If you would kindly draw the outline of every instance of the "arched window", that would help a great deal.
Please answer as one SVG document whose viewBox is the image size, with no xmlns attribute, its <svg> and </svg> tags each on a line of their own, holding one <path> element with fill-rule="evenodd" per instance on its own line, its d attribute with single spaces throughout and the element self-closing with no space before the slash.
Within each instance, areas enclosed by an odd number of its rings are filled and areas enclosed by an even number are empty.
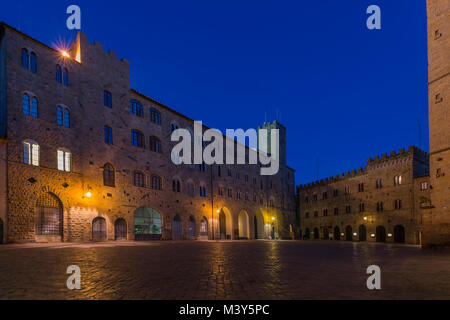
<svg viewBox="0 0 450 320">
<path fill-rule="evenodd" d="M 146 186 L 145 175 L 143 172 L 139 171 L 135 171 L 134 174 L 134 180 L 133 182 L 135 186 L 140 187 L 144 187 Z"/>
<path fill-rule="evenodd" d="M 22 51 L 21 59 L 22 61 L 22 67 L 28 70 L 29 68 L 29 54 L 27 49 L 23 48 Z"/>
<path fill-rule="evenodd" d="M 199 196 L 202 197 L 206 197 L 207 195 L 206 191 L 206 187 L 203 185 L 202 184 L 199 188 Z"/>
<path fill-rule="evenodd" d="M 65 127 L 70 128 L 70 110 L 66 107 L 61 105 L 57 107 L 57 124 Z"/>
<path fill-rule="evenodd" d="M 57 150 L 57 162 L 58 170 L 62 171 L 71 172 L 71 168 L 72 156 L 70 151 L 66 149 L 62 149 L 62 148 Z"/>
<path fill-rule="evenodd" d="M 63 71 L 63 83 L 65 86 L 69 86 L 69 72 L 67 68 L 64 68 Z"/>
<path fill-rule="evenodd" d="M 158 125 L 161 125 L 161 116 L 159 111 L 153 108 L 150 108 L 150 120 L 153 124 L 154 123 Z"/>
<path fill-rule="evenodd" d="M 38 118 L 38 101 L 36 97 L 33 97 L 31 100 L 31 116 L 37 118 Z"/>
<path fill-rule="evenodd" d="M 156 175 L 152 175 L 151 178 L 151 188 L 155 190 L 162 190 L 162 181 L 161 177 L 160 177 Z"/>
<path fill-rule="evenodd" d="M 22 113 L 26 115 L 30 115 L 30 98 L 28 94 L 23 94 L 22 105 Z"/>
<path fill-rule="evenodd" d="M 181 186 L 180 181 L 176 178 L 174 179 L 173 180 L 172 187 L 173 191 L 178 193 L 181 192 Z"/>
<path fill-rule="evenodd" d="M 108 163 L 104 165 L 103 170 L 103 182 L 105 186 L 114 187 L 115 187 L 115 170 L 113 166 L 110 164 Z"/>
<path fill-rule="evenodd" d="M 23 142 L 23 162 L 26 164 L 35 166 L 39 166 L 40 164 L 40 149 L 39 145 L 35 142 L 30 140 Z"/>
<path fill-rule="evenodd" d="M 170 126 L 170 132 L 171 134 L 176 130 L 179 128 L 178 124 L 174 122 L 172 122 Z"/>
<path fill-rule="evenodd" d="M 130 112 L 135 115 L 141 117 L 143 117 L 143 106 L 136 100 L 131 100 L 130 103 Z"/>
<path fill-rule="evenodd" d="M 62 83 L 62 70 L 60 65 L 56 65 L 56 80 L 58 83 Z"/>
<path fill-rule="evenodd" d="M 31 52 L 30 57 L 30 70 L 34 73 L 38 72 L 37 71 L 37 58 L 35 53 L 33 52 Z"/>
<path fill-rule="evenodd" d="M 144 148 L 145 146 L 143 133 L 136 129 L 132 129 L 131 131 L 132 145 L 137 147 Z"/>
<path fill-rule="evenodd" d="M 159 138 L 155 136 L 150 136 L 150 150 L 155 152 L 162 153 L 162 151 L 161 142 Z"/>
<path fill-rule="evenodd" d="M 195 196 L 195 190 L 194 183 L 192 181 L 188 181 L 187 184 L 187 194 L 191 196 Z"/>
<path fill-rule="evenodd" d="M 112 129 L 110 126 L 106 125 L 104 127 L 104 139 L 105 143 L 112 145 L 113 144 L 113 140 Z"/>
</svg>

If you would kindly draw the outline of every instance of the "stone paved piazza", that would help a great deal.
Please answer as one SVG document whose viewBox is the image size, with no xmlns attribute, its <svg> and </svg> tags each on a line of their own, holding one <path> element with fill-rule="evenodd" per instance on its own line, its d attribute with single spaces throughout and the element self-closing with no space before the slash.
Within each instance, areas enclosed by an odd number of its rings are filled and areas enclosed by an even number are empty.
<svg viewBox="0 0 450 320">
<path fill-rule="evenodd" d="M 406 299 L 450 299 L 450 249 L 425 250 L 418 247 L 344 242 L 282 241 L 239 241 L 217 242 L 184 241 L 180 242 L 132 242 L 85 244 L 8 245 L 0 247 L 0 299 Z M 366 267 L 373 264 L 381 266 L 382 290 L 371 291 L 366 288 Z M 79 265 L 82 275 L 82 290 L 69 291 L 66 286 L 66 268 L 70 265 Z"/>
</svg>

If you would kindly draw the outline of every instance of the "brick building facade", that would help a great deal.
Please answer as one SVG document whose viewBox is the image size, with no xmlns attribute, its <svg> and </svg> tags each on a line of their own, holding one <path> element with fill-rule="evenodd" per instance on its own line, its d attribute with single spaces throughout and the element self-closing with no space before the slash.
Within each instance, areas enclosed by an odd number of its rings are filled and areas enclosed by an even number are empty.
<svg viewBox="0 0 450 320">
<path fill-rule="evenodd" d="M 5 24 L 0 25 L 0 222 L 3 242 L 80 241 L 126 239 L 218 239 L 291 238 L 295 227 L 295 190 L 294 171 L 286 165 L 286 130 L 279 122 L 265 123 L 262 128 L 280 128 L 280 170 L 275 176 L 260 176 L 260 165 L 174 165 L 171 160 L 171 132 L 177 128 L 193 128 L 193 120 L 158 102 L 130 88 L 129 62 L 124 59 L 118 60 L 114 51 L 105 52 L 99 42 L 90 43 L 85 34 L 80 32 L 65 57 L 60 51 L 53 49 Z"/>
<path fill-rule="evenodd" d="M 424 240 L 425 244 L 445 244 L 450 245 L 450 121 L 449 117 L 450 95 L 450 0 L 427 0 L 428 33 L 428 72 L 429 106 L 430 166 L 430 183 L 433 187 L 431 197 L 432 209 L 426 217 L 425 226 L 426 231 Z"/>
<path fill-rule="evenodd" d="M 428 174 L 429 166 L 427 153 L 415 147 L 409 147 L 408 150 L 400 149 L 398 153 L 395 151 L 368 159 L 365 167 L 312 183 L 298 186 L 298 197 L 301 220 L 302 238 L 307 239 L 321 239 L 332 240 L 392 242 L 416 244 L 421 243 L 423 224 L 422 218 L 429 209 L 430 197 L 429 178 Z"/>
</svg>

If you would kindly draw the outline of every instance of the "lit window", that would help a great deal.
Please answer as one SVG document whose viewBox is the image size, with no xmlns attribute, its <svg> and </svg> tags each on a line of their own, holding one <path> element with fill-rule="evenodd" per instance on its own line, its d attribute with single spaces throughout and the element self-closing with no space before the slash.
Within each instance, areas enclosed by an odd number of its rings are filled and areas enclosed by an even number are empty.
<svg viewBox="0 0 450 320">
<path fill-rule="evenodd" d="M 428 183 L 426 182 L 421 182 L 421 187 L 420 185 L 421 190 L 427 190 L 428 188 Z"/>
<path fill-rule="evenodd" d="M 23 143 L 23 160 L 25 164 L 27 164 L 35 166 L 39 166 L 40 158 L 40 148 L 38 144 L 32 141 L 26 141 L 24 142 Z"/>
<path fill-rule="evenodd" d="M 68 151 L 64 149 L 59 149 L 57 152 L 57 160 L 58 170 L 62 171 L 71 172 L 71 153 Z"/>
<path fill-rule="evenodd" d="M 402 176 L 395 176 L 394 179 L 394 186 L 397 186 L 402 184 Z"/>
</svg>

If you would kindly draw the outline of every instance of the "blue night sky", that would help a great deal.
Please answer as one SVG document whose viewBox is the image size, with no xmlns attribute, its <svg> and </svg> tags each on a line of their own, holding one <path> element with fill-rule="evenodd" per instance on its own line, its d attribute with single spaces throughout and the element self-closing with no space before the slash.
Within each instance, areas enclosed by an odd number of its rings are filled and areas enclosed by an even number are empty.
<svg viewBox="0 0 450 320">
<path fill-rule="evenodd" d="M 209 126 L 224 130 L 228 128 L 255 128 L 266 120 L 278 118 L 288 129 L 288 164 L 296 170 L 296 184 L 302 184 L 316 180 L 316 163 L 318 158 L 320 179 L 363 166 L 367 158 L 414 144 L 428 151 L 426 18 L 425 0 L 269 1 L 220 0 L 108 1 L 42 1 L 18 0 L 1 2 L 0 20 L 49 45 L 61 38 L 69 42 L 75 38 L 75 32 L 66 28 L 66 7 L 76 3 L 82 10 L 82 31 L 88 34 L 88 40 L 101 42 L 105 50 L 114 50 L 119 58 L 124 57 L 130 61 L 131 87 Z M 382 30 L 371 31 L 366 28 L 366 8 L 373 4 L 380 6 L 382 13 Z M 419 120 L 422 134 L 419 140 Z"/>
</svg>

